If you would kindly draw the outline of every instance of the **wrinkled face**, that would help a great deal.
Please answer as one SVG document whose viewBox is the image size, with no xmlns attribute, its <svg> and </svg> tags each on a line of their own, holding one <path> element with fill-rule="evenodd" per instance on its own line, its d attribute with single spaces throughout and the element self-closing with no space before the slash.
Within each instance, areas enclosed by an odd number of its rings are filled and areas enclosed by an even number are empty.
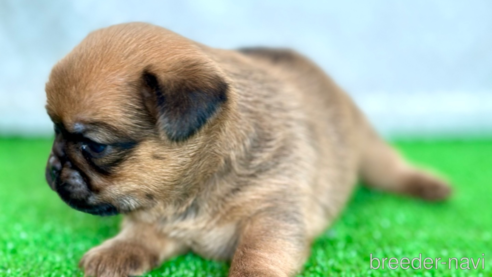
<svg viewBox="0 0 492 277">
<path fill-rule="evenodd" d="M 86 124 L 78 122 L 67 128 L 63 121 L 53 118 L 55 133 L 55 140 L 48 161 L 46 169 L 46 179 L 51 188 L 56 191 L 63 200 L 72 207 L 83 212 L 99 215 L 113 215 L 125 210 L 131 210 L 131 208 L 114 202 L 114 195 L 105 196 L 103 190 L 109 190 L 118 169 L 132 154 L 138 144 L 137 140 L 127 136 L 114 134 L 111 127 L 103 123 Z M 137 195 L 131 197 L 127 201 L 142 202 Z M 106 132 L 106 139 L 101 133 Z M 151 198 L 150 193 L 146 198 Z M 148 204 L 144 202 L 139 205 Z"/>
<path fill-rule="evenodd" d="M 130 56 L 117 55 L 124 38 L 116 38 L 116 46 L 105 40 L 98 46 L 99 41 L 113 37 L 104 35 L 90 42 L 90 48 L 81 46 L 54 67 L 46 87 L 48 113 L 54 125 L 55 139 L 46 167 L 46 179 L 50 187 L 69 205 L 78 210 L 97 215 L 110 215 L 151 208 L 156 205 L 180 200 L 189 193 L 200 174 L 207 171 L 207 162 L 214 163 L 207 155 L 211 143 L 218 137 L 211 134 L 220 126 L 220 115 L 226 109 L 228 85 L 211 68 L 185 55 L 183 59 L 171 58 L 172 64 L 145 56 L 152 50 L 139 51 L 138 46 Z M 122 45 L 123 52 L 127 49 L 133 45 Z M 98 56 L 98 47 L 106 50 Z M 107 47 L 113 47 L 112 52 L 108 52 Z"/>
<path fill-rule="evenodd" d="M 82 99 L 70 100 L 76 92 L 64 94 L 59 99 L 51 98 L 49 89 L 47 110 L 54 124 L 55 138 L 46 169 L 46 179 L 51 188 L 71 207 L 81 211 L 97 215 L 111 215 L 149 208 L 159 203 L 169 202 L 187 195 L 199 173 L 205 171 L 203 160 L 210 160 L 207 156 L 208 135 L 205 126 L 225 99 L 207 99 L 203 95 L 196 97 L 200 91 L 189 92 L 193 99 L 183 99 L 174 103 L 170 99 L 160 106 L 157 99 L 164 96 L 156 77 L 146 72 L 142 74 L 146 86 L 139 92 L 131 92 L 137 95 L 143 91 L 144 95 L 140 102 L 136 97 L 121 97 L 113 99 L 109 95 L 119 95 L 115 93 L 101 93 L 101 98 L 93 97 L 94 102 L 84 103 Z M 127 88 L 123 86 L 118 90 L 134 89 L 135 85 Z M 210 109 L 210 105 L 217 105 L 217 108 Z"/>
</svg>

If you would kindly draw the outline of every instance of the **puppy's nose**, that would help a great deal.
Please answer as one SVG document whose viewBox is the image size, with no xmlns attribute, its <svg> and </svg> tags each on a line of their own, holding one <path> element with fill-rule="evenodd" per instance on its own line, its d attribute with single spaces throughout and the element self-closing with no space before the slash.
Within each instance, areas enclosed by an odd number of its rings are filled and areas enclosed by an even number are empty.
<svg viewBox="0 0 492 277">
<path fill-rule="evenodd" d="M 45 174 L 46 174 L 46 179 L 49 185 L 52 189 L 56 189 L 54 188 L 55 184 L 55 181 L 58 177 L 62 168 L 62 166 L 61 162 L 57 157 L 56 155 L 51 154 L 48 160 L 48 161 Z"/>
<path fill-rule="evenodd" d="M 54 155 L 51 155 L 48 161 L 51 168 L 53 170 L 58 172 L 61 171 L 62 167 L 61 161 Z"/>
</svg>

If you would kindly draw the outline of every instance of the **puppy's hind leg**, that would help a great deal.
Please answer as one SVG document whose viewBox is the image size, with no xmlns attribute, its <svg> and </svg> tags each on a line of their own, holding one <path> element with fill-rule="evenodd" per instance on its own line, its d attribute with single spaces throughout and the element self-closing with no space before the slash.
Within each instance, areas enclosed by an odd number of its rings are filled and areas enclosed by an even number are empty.
<svg viewBox="0 0 492 277">
<path fill-rule="evenodd" d="M 445 199 L 451 194 L 451 188 L 447 183 L 433 175 L 409 164 L 393 149 L 385 142 L 381 139 L 370 129 L 369 135 L 364 136 L 364 141 L 361 148 L 360 175 L 365 184 L 375 188 L 420 198 L 430 201 L 437 201 Z"/>
</svg>

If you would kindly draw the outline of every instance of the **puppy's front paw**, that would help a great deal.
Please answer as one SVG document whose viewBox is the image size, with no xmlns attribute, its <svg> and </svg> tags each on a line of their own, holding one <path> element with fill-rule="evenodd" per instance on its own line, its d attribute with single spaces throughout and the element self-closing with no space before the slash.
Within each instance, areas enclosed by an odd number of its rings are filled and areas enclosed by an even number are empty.
<svg viewBox="0 0 492 277">
<path fill-rule="evenodd" d="M 93 248 L 86 253 L 80 261 L 79 265 L 84 271 L 86 276 L 105 277 L 138 276 L 143 274 L 157 265 L 158 257 L 143 246 L 132 242 L 113 240 L 115 241 L 109 241 L 99 246 Z"/>
</svg>

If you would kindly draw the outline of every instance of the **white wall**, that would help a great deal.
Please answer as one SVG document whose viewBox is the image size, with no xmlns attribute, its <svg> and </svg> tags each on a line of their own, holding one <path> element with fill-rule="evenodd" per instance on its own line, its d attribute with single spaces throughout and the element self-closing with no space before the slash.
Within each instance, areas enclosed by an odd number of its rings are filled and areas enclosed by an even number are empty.
<svg viewBox="0 0 492 277">
<path fill-rule="evenodd" d="M 200 0 L 196 1 L 106 0 L 51 1 L 1 0 L 0 5 L 0 134 L 50 134 L 51 125 L 44 111 L 44 87 L 50 68 L 91 30 L 120 22 L 145 21 L 163 26 L 190 38 L 215 47 L 228 48 L 263 45 L 292 47 L 314 59 L 344 87 L 349 91 L 381 131 L 390 135 L 466 134 L 471 133 L 492 132 L 492 0 L 428 0 L 388 1 L 378 0 L 343 1 L 254 0 L 242 1 Z"/>
</svg>

